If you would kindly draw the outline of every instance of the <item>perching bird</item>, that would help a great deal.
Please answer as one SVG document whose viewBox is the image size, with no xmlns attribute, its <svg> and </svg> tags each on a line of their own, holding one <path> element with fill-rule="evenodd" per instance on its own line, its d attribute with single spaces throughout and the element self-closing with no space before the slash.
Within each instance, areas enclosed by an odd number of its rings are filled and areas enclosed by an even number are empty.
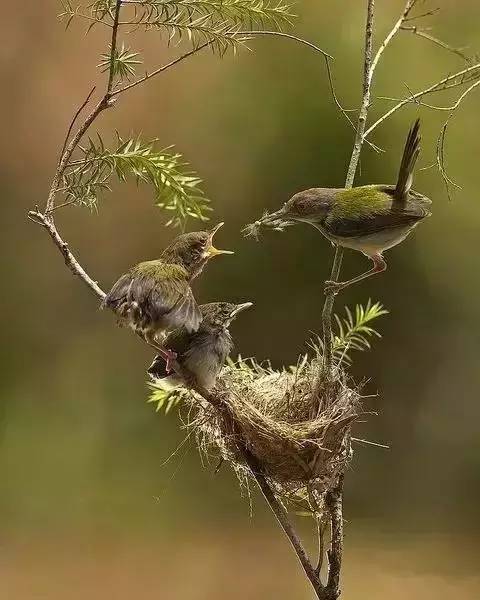
<svg viewBox="0 0 480 600">
<path fill-rule="evenodd" d="M 233 342 L 228 328 L 235 317 L 242 311 L 252 306 L 251 302 L 240 304 L 235 304 L 224 302 L 217 302 L 201 305 L 200 308 L 203 319 L 197 331 L 193 332 L 189 331 L 184 327 L 170 333 L 164 342 L 164 347 L 176 353 L 178 363 L 194 378 L 195 383 L 208 390 L 214 386 L 216 379 L 233 347 Z M 167 376 L 164 364 L 160 356 L 156 356 L 148 371 L 151 377 L 159 386 L 166 390 L 174 389 L 182 385 L 183 381 L 180 375 L 174 374 Z"/>
<path fill-rule="evenodd" d="M 220 254 L 234 254 L 230 251 L 216 249 L 212 242 L 214 235 L 224 223 L 220 223 L 210 231 L 188 233 L 180 235 L 164 250 L 159 259 L 140 263 L 119 278 L 105 298 L 102 305 L 110 308 L 116 313 L 120 325 L 129 326 L 149 344 L 157 349 L 167 363 L 167 370 L 170 370 L 170 361 L 175 359 L 175 353 L 162 348 L 162 340 L 167 332 L 183 326 L 187 332 L 195 332 L 199 327 L 202 317 L 189 283 L 200 274 L 208 259 Z"/>
<path fill-rule="evenodd" d="M 271 214 L 267 214 L 254 224 L 246 228 L 248 234 L 255 234 L 261 226 L 281 230 L 285 227 L 300 222 L 308 223 L 314 226 L 328 239 L 335 244 L 360 251 L 373 261 L 373 268 L 347 281 L 341 282 L 326 282 L 326 292 L 335 293 L 348 286 L 374 274 L 384 271 L 387 265 L 383 257 L 383 252 L 403 241 L 420 221 L 431 214 L 429 207 L 431 200 L 412 189 L 414 167 L 420 151 L 419 119 L 417 119 L 408 133 L 396 185 L 369 185 L 351 188 L 313 188 L 297 193 L 279 210 Z"/>
</svg>

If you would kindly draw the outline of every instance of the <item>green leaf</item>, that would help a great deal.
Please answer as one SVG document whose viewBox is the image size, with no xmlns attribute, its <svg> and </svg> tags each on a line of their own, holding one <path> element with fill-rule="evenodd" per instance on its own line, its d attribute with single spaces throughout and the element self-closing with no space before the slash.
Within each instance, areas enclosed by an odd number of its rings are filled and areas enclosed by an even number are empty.
<svg viewBox="0 0 480 600">
<path fill-rule="evenodd" d="M 364 351 L 371 349 L 370 338 L 381 338 L 380 333 L 368 324 L 381 316 L 388 314 L 388 312 L 379 302 L 372 304 L 370 298 L 365 306 L 357 304 L 353 313 L 350 308 L 345 307 L 346 316 L 342 318 L 335 314 L 334 317 L 337 327 L 337 332 L 334 336 L 333 341 L 332 350 L 334 357 L 338 360 L 343 360 L 348 364 L 352 363 L 349 354 L 351 350 Z M 319 353 L 323 353 L 323 341 L 320 337 L 310 344 Z"/>
<path fill-rule="evenodd" d="M 101 55 L 101 61 L 98 66 L 102 72 L 106 72 L 110 70 L 112 64 L 114 76 L 120 79 L 128 79 L 135 74 L 135 69 L 137 65 L 142 64 L 142 61 L 135 59 L 140 55 L 137 53 L 132 51 L 123 44 L 122 44 L 121 48 L 117 48 L 111 57 L 111 46 L 109 46 L 109 52 Z"/>
<path fill-rule="evenodd" d="M 166 391 L 158 386 L 154 383 L 148 382 L 148 386 L 150 390 L 150 394 L 146 402 L 155 404 L 155 412 L 159 412 L 163 411 L 166 415 L 174 408 L 178 406 L 181 401 L 188 395 L 188 391 L 184 389 L 179 389 L 168 391 Z"/>
<path fill-rule="evenodd" d="M 153 187 L 156 204 L 170 214 L 167 224 L 183 228 L 187 219 L 192 218 L 203 221 L 208 220 L 207 214 L 210 210 L 209 201 L 204 195 L 200 187 L 201 179 L 191 171 L 179 153 L 172 152 L 170 148 L 156 149 L 157 140 L 144 142 L 140 137 L 124 140 L 119 136 L 116 147 L 109 150 L 99 135 L 96 140 L 89 138 L 86 146 L 81 148 L 83 155 L 82 159 L 71 162 L 68 166 L 63 177 L 63 186 L 61 190 L 69 200 L 81 205 L 94 208 L 102 191 L 110 190 L 111 180 L 115 175 L 121 183 L 132 177 L 139 183 L 147 183 Z"/>
</svg>

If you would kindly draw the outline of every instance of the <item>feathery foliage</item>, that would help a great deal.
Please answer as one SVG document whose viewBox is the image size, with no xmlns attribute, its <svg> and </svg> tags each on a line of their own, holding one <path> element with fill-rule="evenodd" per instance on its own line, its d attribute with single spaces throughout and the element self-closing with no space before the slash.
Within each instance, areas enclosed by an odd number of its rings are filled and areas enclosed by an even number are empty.
<svg viewBox="0 0 480 600">
<path fill-rule="evenodd" d="M 179 43 L 185 39 L 195 48 L 207 42 L 212 52 L 222 55 L 230 48 L 234 51 L 248 40 L 249 35 L 241 31 L 267 27 L 278 29 L 290 25 L 294 16 L 291 12 L 291 6 L 279 0 L 123 0 L 120 26 L 128 25 L 161 31 L 167 34 L 169 43 Z M 62 0 L 63 11 L 59 16 L 66 20 L 67 27 L 76 16 L 88 21 L 88 31 L 96 24 L 112 25 L 116 0 L 96 0 L 84 7 L 69 0 Z"/>
<path fill-rule="evenodd" d="M 111 65 L 113 62 L 113 76 L 122 79 L 128 79 L 135 74 L 135 69 L 137 65 L 142 64 L 142 60 L 137 60 L 139 53 L 133 52 L 123 44 L 122 44 L 121 48 L 116 48 L 112 58 L 110 45 L 107 53 L 101 55 L 101 61 L 98 66 L 101 70 L 103 72 L 109 71 Z"/>
<path fill-rule="evenodd" d="M 381 316 L 388 314 L 388 310 L 384 309 L 381 303 L 372 303 L 370 298 L 365 306 L 357 304 L 353 313 L 348 307 L 345 307 L 346 316 L 342 318 L 335 314 L 334 316 L 337 326 L 337 332 L 334 336 L 332 349 L 333 355 L 337 360 L 342 360 L 350 365 L 351 361 L 349 354 L 351 350 L 364 351 L 371 349 L 369 338 L 381 338 L 381 334 L 369 324 L 374 320 Z M 315 341 L 310 343 L 316 352 L 322 353 L 323 347 L 323 340 L 318 337 Z"/>
<path fill-rule="evenodd" d="M 166 149 L 157 150 L 155 146 L 156 140 L 144 143 L 140 138 L 123 140 L 119 136 L 117 146 L 112 150 L 107 148 L 99 135 L 96 142 L 89 137 L 88 145 L 80 148 L 83 154 L 82 159 L 71 162 L 63 175 L 63 191 L 68 201 L 94 208 L 102 191 L 110 190 L 110 181 L 115 174 L 122 183 L 129 177 L 134 177 L 138 183 L 145 182 L 153 186 L 157 205 L 173 214 L 167 224 L 183 228 L 187 217 L 207 220 L 206 213 L 210 210 L 209 201 L 203 194 L 199 186 L 201 180 L 189 170 L 179 153 L 173 153 Z"/>
<path fill-rule="evenodd" d="M 189 391 L 183 388 L 167 391 L 161 388 L 154 383 L 149 382 L 148 385 L 150 392 L 147 402 L 155 405 L 155 412 L 160 412 L 162 411 L 167 414 L 182 401 L 183 398 L 189 395 Z"/>
</svg>

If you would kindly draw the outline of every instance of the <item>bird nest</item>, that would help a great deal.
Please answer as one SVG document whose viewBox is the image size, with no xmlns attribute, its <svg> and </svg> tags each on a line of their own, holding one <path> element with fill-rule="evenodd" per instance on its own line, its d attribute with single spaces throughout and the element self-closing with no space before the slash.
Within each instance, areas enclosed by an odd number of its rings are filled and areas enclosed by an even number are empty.
<svg viewBox="0 0 480 600">
<path fill-rule="evenodd" d="M 265 476 L 278 494 L 286 498 L 304 500 L 313 489 L 320 494 L 332 489 L 352 456 L 351 439 L 351 426 L 359 414 L 359 391 L 348 386 L 345 374 L 338 367 L 328 379 L 322 375 L 320 358 L 305 360 L 290 370 L 277 371 L 263 367 L 252 361 L 241 361 L 226 366 L 217 382 L 215 394 L 221 401 L 219 406 L 213 406 L 196 395 L 194 406 L 200 406 L 190 424 L 196 428 L 200 446 L 208 455 L 212 448 L 220 452 L 221 457 L 231 464 L 241 479 L 251 474 L 245 460 L 245 448 L 254 456 Z"/>
</svg>

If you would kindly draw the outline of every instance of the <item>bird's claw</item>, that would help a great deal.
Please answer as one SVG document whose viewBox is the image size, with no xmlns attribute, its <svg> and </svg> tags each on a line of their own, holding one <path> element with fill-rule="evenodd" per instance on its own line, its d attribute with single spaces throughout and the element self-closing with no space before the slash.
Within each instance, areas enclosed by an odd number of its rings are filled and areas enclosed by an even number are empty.
<svg viewBox="0 0 480 600">
<path fill-rule="evenodd" d="M 328 280 L 326 281 L 325 282 L 324 291 L 325 295 L 335 295 L 339 293 L 343 288 L 343 284 L 338 282 Z"/>
</svg>

